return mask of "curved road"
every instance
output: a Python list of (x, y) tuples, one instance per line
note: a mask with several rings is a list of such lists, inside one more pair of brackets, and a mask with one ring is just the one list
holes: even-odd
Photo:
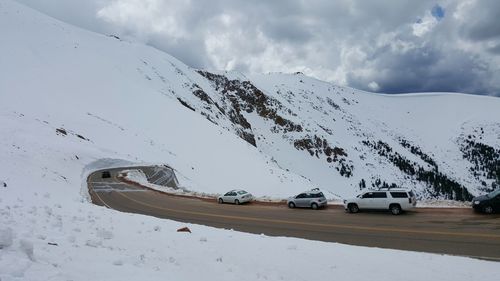
[[(122, 169), (107, 169), (112, 173), (110, 178), (101, 178), (102, 171), (98, 171), (88, 176), (88, 185), (93, 203), (124, 212), (144, 214), (179, 221), (260, 234), (261, 233), (272, 236), (284, 236), (365, 246), (457, 255), (500, 261), (500, 215), (483, 215), (474, 213), (471, 209), (431, 208), (420, 208), (399, 216), (393, 216), (386, 212), (363, 212), (356, 214), (348, 214), (339, 206), (331, 206), (326, 209), (317, 211), (306, 209), (288, 209), (285, 205), (252, 203), (245, 205), (219, 205), (215, 201), (169, 195), (119, 180), (116, 176)], [(146, 172), (149, 167), (136, 167)]]

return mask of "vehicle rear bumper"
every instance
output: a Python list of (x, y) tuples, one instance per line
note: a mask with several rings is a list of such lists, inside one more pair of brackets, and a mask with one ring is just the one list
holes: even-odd
[(251, 201), (252, 201), (253, 198), (251, 197), (247, 198), (241, 198), (240, 202), (243, 203), (247, 203)]
[(483, 208), (484, 207), (480, 204), (473, 204), (472, 207), (475, 211), (480, 212), (482, 212)]
[(416, 208), (417, 204), (417, 202), (416, 198), (412, 197), (413, 198), (410, 198), (409, 202), (405, 202), (401, 204), (401, 206), (403, 210), (407, 210), (411, 209)]

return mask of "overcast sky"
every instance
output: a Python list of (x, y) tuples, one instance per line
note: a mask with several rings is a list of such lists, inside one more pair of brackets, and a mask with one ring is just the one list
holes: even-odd
[(105, 34), (115, 34), (122, 37), (143, 42), (165, 51), (193, 67), (198, 68), (236, 70), (246, 73), (289, 72), (301, 71), (306, 74), (323, 80), (364, 90), (388, 93), (447, 91), (500, 96), (500, 0), (429, 1), (425, 0), (291, 0), (287, 1), (273, 0), (186, 0), (182, 1), (160, 0), (19, 0), (19, 1), (64, 21)]

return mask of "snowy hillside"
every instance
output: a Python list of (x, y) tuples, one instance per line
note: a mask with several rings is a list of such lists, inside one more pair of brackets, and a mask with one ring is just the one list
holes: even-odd
[(4, 39), (0, 47), (2, 71), (0, 82), (2, 125), (1, 152), (10, 164), (3, 169), (2, 180), (13, 186), (21, 185), (23, 179), (15, 177), (22, 167), (35, 177), (48, 182), (55, 181), (74, 186), (83, 186), (81, 172), (86, 165), (100, 159), (107, 158), (126, 160), (131, 162), (166, 163), (176, 168), (182, 183), (191, 189), (214, 193), (238, 186), (249, 189), (254, 186), (261, 188), (256, 195), (282, 195), (291, 189), (294, 193), (309, 185), (298, 176), (281, 171), (264, 155), (231, 133), (210, 123), (202, 116), (183, 107), (177, 99), (191, 93), (193, 85), (201, 85), (209, 89), (208, 81), (194, 71), (170, 56), (151, 48), (80, 30), (40, 15), (23, 16), (24, 11), (14, 11), (3, 8), (0, 25)]
[[(241, 75), (200, 72), (212, 82), (212, 86), (220, 93), (222, 105), (231, 105), (232, 121), (240, 126), (239, 135), (275, 161), (282, 168), (304, 176), (323, 189), (342, 196), (351, 195), (353, 191), (359, 188), (393, 185), (415, 188), (422, 197), (427, 197), (466, 200), (470, 199), (469, 191), (474, 194), (491, 189), (500, 183), (498, 167), (500, 154), (500, 99), (457, 94), (419, 94), (394, 96), (373, 94), (337, 86), (306, 77), (299, 73), (293, 75), (277, 74), (261, 75), (247, 79)], [(216, 120), (202, 108), (200, 112), (210, 120)]]
[[(322, 187), (332, 198), (354, 194), (363, 180), (367, 186), (378, 181), (417, 188), (421, 196), (464, 198), (463, 186), (474, 194), (498, 181), (498, 171), (490, 171), (498, 160), (500, 125), (500, 99), (453, 94), (382, 96), (336, 86), (297, 74), (274, 74), (248, 77), (235, 73), (211, 73), (192, 69), (169, 55), (144, 45), (86, 31), (56, 20), (10, 0), (0, 1), (0, 280), (166, 280), (194, 280), (203, 277), (212, 280), (304, 280), (311, 277), (299, 269), (302, 262), (322, 279), (335, 276), (361, 280), (367, 279), (357, 268), (368, 265), (367, 272), (381, 280), (390, 276), (377, 270), (389, 262), (395, 265), (390, 277), (419, 281), (419, 268), (428, 268), (436, 276), (451, 280), (470, 280), (484, 278), (498, 271), (497, 263), (454, 257), (366, 248), (288, 238), (273, 238), (191, 225), (192, 235), (174, 232), (182, 223), (119, 212), (93, 205), (88, 200), (86, 176), (93, 170), (105, 167), (157, 163), (173, 166), (182, 187), (202, 193), (220, 193), (235, 187), (247, 189), (259, 197), (283, 198), (312, 187)], [(452, 190), (436, 191), (428, 177), (438, 175), (442, 177), (439, 186), (453, 186)], [(429, 173), (412, 174), (410, 166)], [(238, 246), (244, 254), (233, 251)]]
[[(298, 161), (288, 153), (280, 152), (271, 143), (263, 143), (263, 150), (274, 157), (282, 165), (319, 183), (322, 187), (333, 189), (343, 196), (356, 187), (391, 185), (416, 188), (422, 197), (431, 197), (455, 199), (469, 199), (470, 195), (462, 191), (463, 187), (473, 194), (491, 189), (500, 184), (500, 115), (500, 99), (496, 98), (446, 93), (437, 94), (378, 95), (336, 86), (306, 77), (300, 74), (292, 75), (271, 74), (254, 77), (255, 84), (280, 101), (290, 113), (304, 129), (291, 140), (295, 148), (307, 150), (312, 157)], [(469, 154), (477, 155), (475, 159), (470, 159)], [(334, 147), (329, 153), (328, 147)]]
[[(365, 187), (391, 185), (415, 188), (421, 197), (467, 200), (472, 196), (491, 189), (500, 183), (498, 168), (500, 154), (500, 99), (458, 94), (420, 94), (388, 96), (363, 92), (312, 79), (300, 74), (272, 74), (249, 77), (236, 73), (215, 73), (194, 70), (169, 55), (146, 46), (121, 40), (115, 36), (99, 35), (75, 28), (41, 15), (23, 16), (24, 10), (15, 11), (4, 4), (1, 21), (3, 42), (0, 47), (2, 71), (0, 79), (1, 111), (3, 122), (2, 152), (14, 165), (6, 168), (16, 170), (23, 166), (42, 179), (49, 174), (55, 180), (81, 186), (81, 177), (74, 178), (69, 174), (93, 161), (108, 158), (139, 162), (166, 163), (177, 169), (185, 188), (200, 192), (219, 193), (234, 187), (246, 188), (256, 195), (282, 198), (311, 187), (319, 187), (328, 192), (330, 198), (350, 196)], [(14, 184), (18, 179), (5, 175), (1, 180)], [(67, 162), (62, 171), (58, 165), (61, 160)], [(68, 134), (57, 133), (57, 129), (65, 130)]]

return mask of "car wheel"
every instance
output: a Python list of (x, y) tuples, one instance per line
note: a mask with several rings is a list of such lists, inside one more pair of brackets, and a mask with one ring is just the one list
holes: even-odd
[(485, 206), (483, 209), (484, 213), (489, 214), (493, 213), (493, 208), (490, 206)]
[(288, 207), (291, 208), (295, 208), (296, 206), (294, 202), (289, 202)]
[(224, 203), (222, 198), (219, 198), (218, 201), (219, 204), (223, 204)]
[(394, 204), (390, 206), (390, 210), (393, 215), (397, 215), (401, 214), (402, 209), (401, 209), (400, 205), (396, 204)]
[(350, 213), (355, 213), (359, 212), (359, 208), (357, 204), (351, 203), (353, 204), (349, 204), (348, 207)]
[(233, 202), (237, 205), (241, 204), (239, 203), (241, 202), (237, 199)]
[(319, 207), (317, 203), (312, 203), (311, 206), (312, 209), (317, 210)]

